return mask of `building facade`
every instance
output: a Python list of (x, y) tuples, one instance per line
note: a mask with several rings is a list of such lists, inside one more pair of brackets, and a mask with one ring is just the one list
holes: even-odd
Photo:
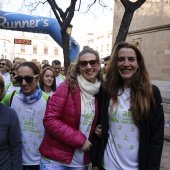
[(99, 52), (100, 57), (101, 59), (111, 54), (112, 44), (112, 31), (108, 31), (98, 34), (91, 33), (87, 34), (87, 46), (88, 46)]
[[(15, 57), (18, 57), (26, 59), (27, 61), (36, 60), (41, 63), (43, 60), (48, 60), (51, 65), (52, 61), (56, 59), (61, 61), (61, 62), (63, 66), (64, 61), (62, 48), (47, 34), (43, 34), (26, 32), (15, 31), (5, 30), (0, 30), (0, 44), (2, 48), (0, 50), (0, 58), (6, 58), (11, 60), (12, 62)], [(29, 44), (24, 43), (23, 41), (29, 41)], [(20, 44), (23, 39), (22, 43), (24, 44)]]

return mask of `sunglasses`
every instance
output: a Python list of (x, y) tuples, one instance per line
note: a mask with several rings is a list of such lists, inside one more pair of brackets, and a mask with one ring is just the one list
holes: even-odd
[(16, 73), (14, 72), (10, 72), (10, 75), (14, 77), (16, 76)]
[(87, 67), (88, 63), (93, 67), (96, 67), (99, 62), (98, 60), (91, 60), (89, 61), (79, 61), (79, 64), (78, 65), (83, 68)]
[(19, 76), (15, 76), (15, 79), (17, 83), (22, 83), (24, 79), (26, 82), (27, 83), (32, 83), (34, 78), (35, 78), (39, 75), (34, 75), (36, 76), (24, 76), (26, 77)]
[(7, 64), (3, 63), (0, 63), (0, 65), (5, 66)]

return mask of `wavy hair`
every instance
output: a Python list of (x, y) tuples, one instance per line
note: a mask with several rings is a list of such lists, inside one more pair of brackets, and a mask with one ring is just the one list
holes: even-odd
[[(81, 56), (87, 53), (91, 53), (95, 55), (96, 56), (96, 60), (98, 60), (100, 64), (100, 60), (99, 53), (97, 51), (92, 49), (92, 48), (87, 47), (85, 48), (79, 53), (76, 61), (75, 64), (73, 64), (69, 70), (69, 73), (67, 77), (67, 81), (69, 82), (69, 86), (70, 86), (73, 92), (75, 92), (76, 88), (77, 80), (77, 75), (80, 75), (79, 66), (79, 64)], [(98, 81), (103, 82), (103, 74), (101, 72), (101, 70), (100, 70), (97, 76)]]
[(139, 50), (135, 45), (125, 42), (121, 42), (115, 47), (113, 52), (111, 56), (106, 77), (105, 87), (106, 91), (113, 101), (113, 105), (116, 105), (118, 102), (118, 92), (121, 88), (124, 92), (124, 84), (122, 79), (118, 71), (118, 65), (117, 67), (118, 57), (118, 53), (121, 48), (129, 48), (134, 50), (136, 55), (137, 61), (139, 68), (135, 75), (133, 77), (130, 85), (131, 91), (130, 111), (131, 111), (134, 120), (136, 125), (139, 127), (141, 119), (149, 116), (150, 108), (151, 110), (151, 105), (155, 103), (152, 90), (152, 85), (151, 85), (149, 76), (144, 62), (144, 58), (140, 51)]

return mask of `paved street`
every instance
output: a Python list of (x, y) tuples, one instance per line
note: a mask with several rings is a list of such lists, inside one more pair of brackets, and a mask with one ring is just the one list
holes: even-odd
[(170, 170), (170, 140), (168, 139), (169, 140), (164, 140), (164, 144), (162, 156), (161, 162), (161, 166), (160, 170)]

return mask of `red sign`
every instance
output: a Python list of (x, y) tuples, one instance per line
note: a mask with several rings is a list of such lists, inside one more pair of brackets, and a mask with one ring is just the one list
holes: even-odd
[(18, 44), (31, 45), (31, 40), (23, 39), (16, 39), (15, 37), (14, 42), (14, 44)]

